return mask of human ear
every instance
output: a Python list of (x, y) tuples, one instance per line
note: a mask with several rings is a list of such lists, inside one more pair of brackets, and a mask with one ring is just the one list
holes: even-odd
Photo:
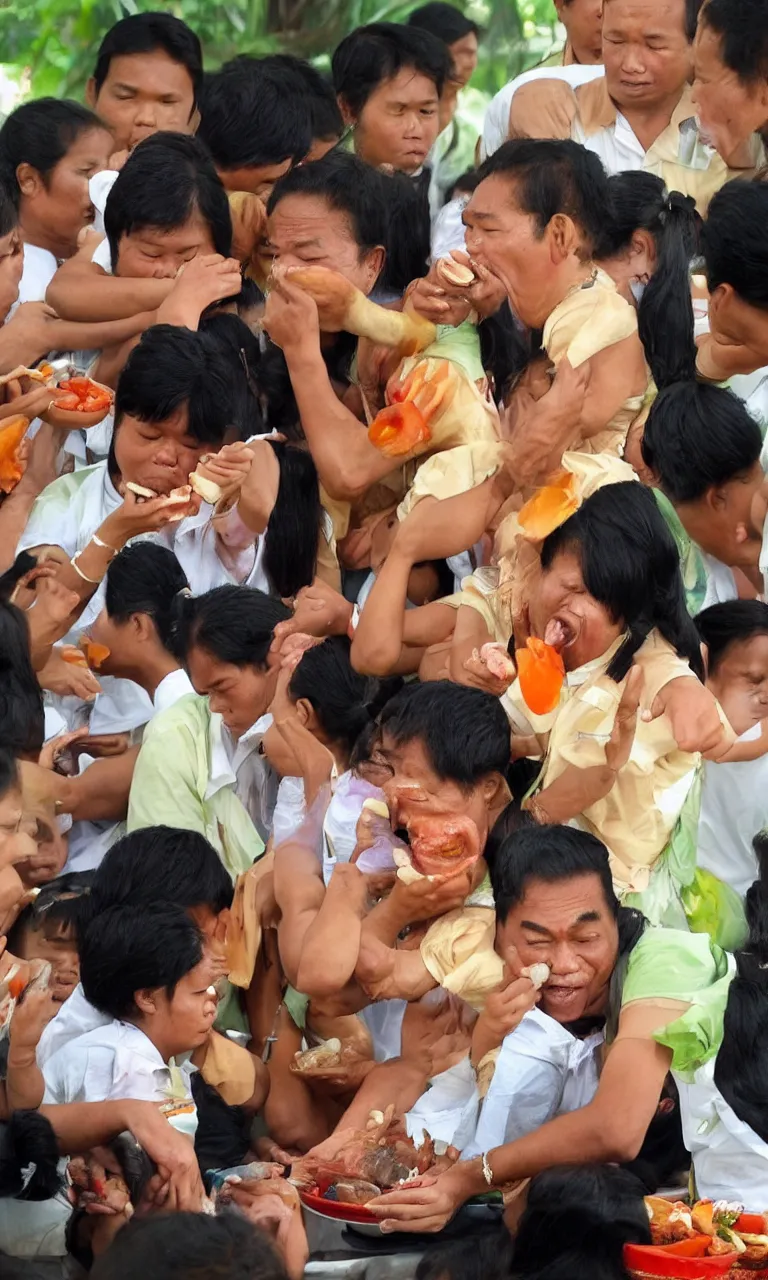
[(38, 171), (31, 165), (24, 161), (16, 167), (16, 177), (21, 194), (29, 198), (39, 194), (43, 186), (42, 180)]
[(337, 95), (337, 100), (344, 124), (348, 127), (353, 126), (356, 122), (357, 117), (350, 107), (345, 98), (341, 95)]
[(383, 246), (377, 246), (366, 254), (364, 262), (365, 270), (368, 280), (370, 289), (372, 289), (383, 269), (385, 260), (385, 250)]
[(98, 95), (94, 77), (90, 77), (86, 84), (85, 93), (85, 97), (86, 103), (91, 109), (95, 109), (95, 106)]
[(145, 1016), (153, 1016), (157, 1011), (157, 1005), (156, 992), (151, 989), (142, 989), (134, 992), (134, 1003), (141, 1014)]
[(580, 237), (572, 219), (566, 214), (556, 213), (548, 224), (546, 232), (549, 238), (551, 259), (554, 265), (560, 264), (580, 249)]

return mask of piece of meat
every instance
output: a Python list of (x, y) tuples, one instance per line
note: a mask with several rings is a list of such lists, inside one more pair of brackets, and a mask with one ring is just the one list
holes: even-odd
[(329, 1187), (324, 1198), (334, 1200), (338, 1202), (359, 1205), (365, 1205), (380, 1194), (380, 1188), (375, 1184), (359, 1179), (340, 1179)]
[(420, 817), (413, 820), (408, 827), (412, 867), (421, 875), (452, 876), (475, 864), (480, 854), (480, 840), (477, 828), (471, 819), (463, 815)]

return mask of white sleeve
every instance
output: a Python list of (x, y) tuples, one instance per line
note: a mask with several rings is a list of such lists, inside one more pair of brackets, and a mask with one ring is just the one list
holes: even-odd
[(108, 196), (118, 175), (118, 170), (102, 170), (93, 175), (89, 182), (89, 196), (95, 211), (94, 229), (103, 234), (104, 230), (104, 223), (103, 216)]
[(103, 1046), (84, 1049), (73, 1042), (51, 1057), (44, 1069), (45, 1089), (43, 1103), (100, 1102), (111, 1098), (116, 1064), (115, 1048)]

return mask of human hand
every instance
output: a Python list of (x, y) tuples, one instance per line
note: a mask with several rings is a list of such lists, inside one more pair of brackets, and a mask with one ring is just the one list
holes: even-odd
[(60, 448), (60, 435), (53, 426), (43, 423), (32, 439), (26, 438), (22, 442), (24, 471), (15, 491), (20, 496), (25, 494), (36, 497), (44, 489), (57, 478), (57, 461)]
[(37, 417), (41, 417), (58, 394), (55, 388), (32, 379), (21, 377), (0, 384), (0, 428), (6, 419), (19, 415), (26, 417), (31, 421)]
[(734, 737), (723, 726), (715, 697), (692, 673), (691, 676), (674, 679), (662, 688), (652, 703), (650, 710), (644, 710), (640, 718), (645, 722), (652, 721), (666, 713), (671, 723), (672, 733), (680, 750), (693, 753), (698, 752), (715, 760), (730, 747)]
[(98, 531), (100, 537), (108, 546), (120, 549), (133, 538), (146, 533), (157, 532), (171, 523), (175, 523), (199, 510), (201, 499), (194, 493), (187, 499), (169, 501), (169, 497), (157, 497), (144, 500), (130, 490), (126, 489), (121, 506), (107, 517)]
[(157, 311), (157, 322), (184, 326), (196, 330), (201, 315), (209, 306), (224, 299), (240, 293), (242, 285), (239, 260), (215, 253), (197, 255), (181, 267), (171, 290)]
[(617, 710), (609, 740), (606, 746), (605, 753), (607, 766), (616, 773), (624, 767), (629, 759), (634, 742), (638, 719), (639, 706), (643, 685), (643, 673), (639, 667), (633, 666), (629, 671)]
[(508, 138), (534, 138), (569, 139), (577, 108), (577, 102), (573, 89), (562, 80), (546, 78), (523, 85), (513, 95), (510, 107), (508, 131)]
[(58, 319), (57, 313), (46, 302), (22, 302), (11, 319), (4, 324), (4, 342), (7, 349), (4, 353), (9, 364), (13, 367), (18, 364), (30, 366), (43, 357), (55, 346), (55, 333), (54, 326)]
[(300, 349), (320, 353), (320, 327), (317, 303), (309, 294), (284, 276), (274, 275), (267, 299), (262, 323), (271, 340), (288, 355)]
[(288, 636), (298, 633), (309, 635), (322, 639), (329, 635), (346, 635), (353, 613), (353, 605), (338, 592), (320, 579), (316, 579), (311, 585), (300, 589), (294, 600), (293, 617), (276, 625), (270, 652), (280, 654)]
[(127, 1099), (123, 1104), (125, 1108), (125, 1129), (132, 1133), (136, 1140), (157, 1167), (158, 1175), (147, 1198), (154, 1207), (163, 1207), (171, 1196), (177, 1208), (199, 1213), (205, 1196), (193, 1143), (184, 1135), (177, 1132), (164, 1116), (158, 1104)]
[(511, 439), (506, 451), (506, 465), (516, 483), (521, 486), (535, 483), (559, 464), (563, 454), (573, 443), (577, 435), (590, 379), (589, 361), (574, 369), (565, 358), (558, 365), (550, 390), (537, 399), (527, 394), (516, 398), (514, 424), (505, 423), (505, 430)]
[(54, 771), (61, 757), (70, 751), (71, 745), (88, 737), (88, 726), (61, 734), (45, 743), (38, 757), (38, 763), (41, 768), (50, 771)]
[[(473, 1061), (479, 1062), (487, 1052), (500, 1046), (506, 1037), (519, 1025), (526, 1013), (535, 1008), (540, 998), (540, 991), (527, 975), (521, 975), (519, 963), (510, 963), (512, 957), (508, 956), (500, 986), (486, 997), (485, 1006), (478, 1019), (473, 1034)], [(517, 961), (516, 951), (513, 958)]]
[(435, 324), (458, 326), (467, 320), (473, 308), (466, 295), (466, 290), (458, 291), (437, 275), (434, 266), (427, 276), (414, 281), (406, 288), (405, 299), (410, 307)]
[(28, 613), (28, 620), (30, 635), (30, 644), (32, 649), (44, 649), (62, 638), (70, 628), (73, 618), (81, 609), (82, 605), (77, 593), (67, 588), (56, 575), (54, 566), (44, 562), (38, 566), (39, 576), (36, 587), (36, 596), (34, 606)]
[(466, 1172), (466, 1162), (460, 1162), (436, 1177), (427, 1174), (395, 1189), (369, 1202), (366, 1207), (378, 1218), (382, 1233), (387, 1234), (397, 1231), (412, 1233), (435, 1233), (443, 1229), (474, 1191)]
[(68, 660), (64, 655), (71, 652), (82, 656), (79, 650), (72, 646), (62, 646), (53, 648), (45, 664), (37, 673), (38, 681), (43, 689), (61, 696), (73, 696), (85, 701), (91, 701), (102, 690), (97, 678), (86, 666)]
[(131, 745), (130, 733), (120, 733), (91, 735), (87, 732), (83, 737), (77, 739), (75, 751), (75, 755), (87, 754), (96, 758), (110, 758), (124, 754)]
[[(516, 674), (514, 664), (509, 658), (506, 673), (501, 675), (501, 668), (493, 670), (493, 656), (483, 652), (488, 646), (484, 645), (482, 649), (474, 648), (470, 656), (462, 663), (463, 675), (458, 682), (477, 688), (496, 697), (502, 697), (513, 682)], [(508, 656), (503, 654), (504, 659)]]
[(211, 480), (220, 487), (222, 498), (226, 500), (238, 493), (253, 464), (254, 456), (252, 450), (242, 442), (234, 442), (224, 446), (216, 453), (203, 455), (195, 469), (203, 478)]
[(26, 992), (17, 1005), (11, 1019), (9, 1032), (11, 1053), (14, 1057), (25, 1050), (34, 1050), (38, 1044), (44, 1029), (58, 1011), (58, 1006), (54, 999), (52, 991), (47, 987), (43, 989), (33, 989)]
[(390, 907), (403, 921), (403, 925), (430, 920), (462, 907), (472, 891), (472, 869), (468, 868), (452, 876), (424, 878), (406, 884), (400, 879), (396, 878), (390, 897)]
[(417, 1001), (407, 1003), (402, 1022), (400, 1057), (419, 1066), (427, 1080), (441, 1073), (465, 1056), (470, 1044), (471, 1033), (459, 1002), (445, 993), (442, 1000), (435, 1000), (436, 991)]

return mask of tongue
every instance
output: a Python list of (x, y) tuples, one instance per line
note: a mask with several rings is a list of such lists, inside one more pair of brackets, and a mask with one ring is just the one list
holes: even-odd
[(556, 649), (560, 649), (565, 646), (569, 638), (568, 633), (563, 623), (557, 619), (551, 619), (546, 626), (544, 637), (545, 643)]

